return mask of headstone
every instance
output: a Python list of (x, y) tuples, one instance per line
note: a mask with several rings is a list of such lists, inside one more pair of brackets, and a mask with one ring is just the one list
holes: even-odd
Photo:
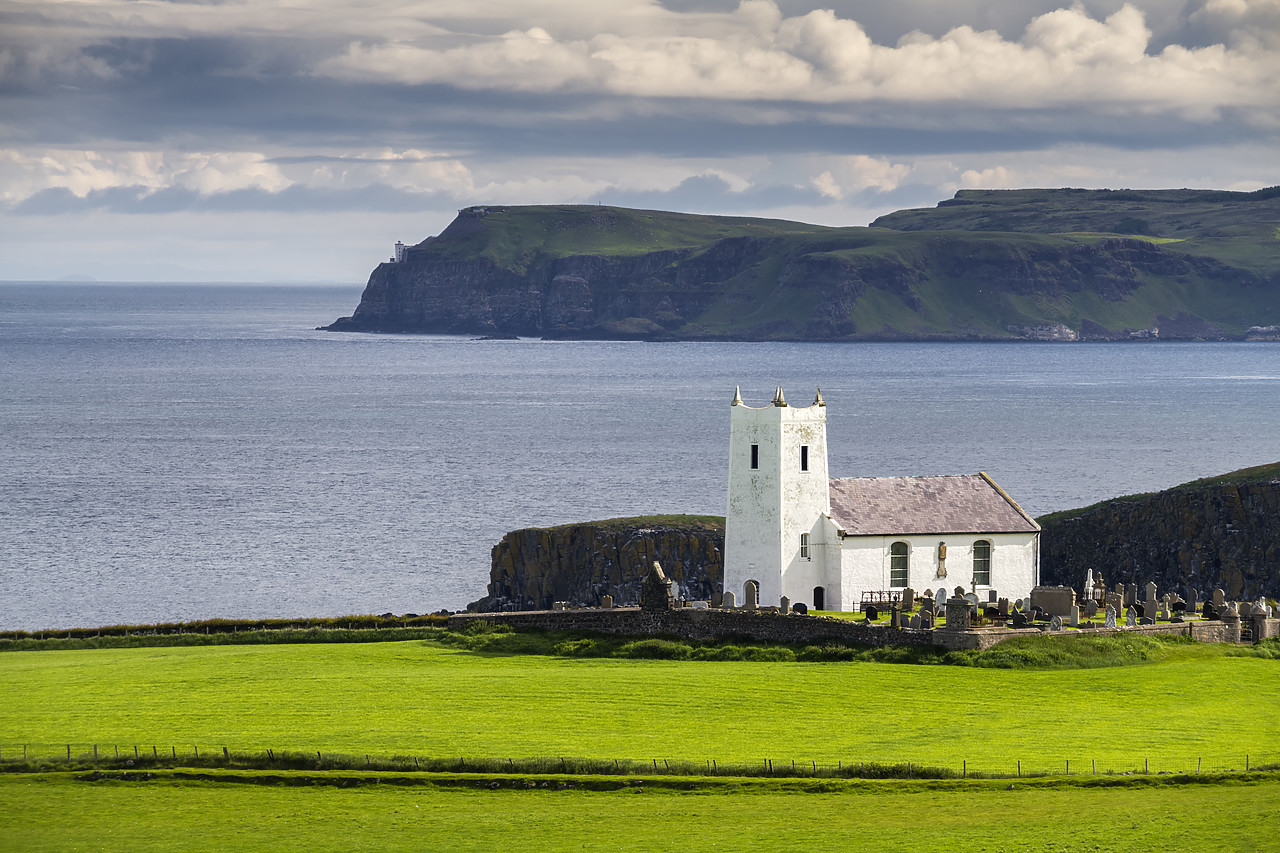
[(1138, 602), (1138, 589), (1136, 584), (1131, 583), (1125, 585), (1124, 593), (1125, 597), (1125, 605), (1130, 606)]
[(1220, 619), (1219, 611), (1211, 601), (1206, 600), (1203, 605), (1201, 614), (1202, 619), (1211, 621)]
[(1080, 609), (1077, 605), (1073, 605), (1069, 617), (1069, 626), (1078, 628), (1080, 625)]
[(934, 628), (936, 623), (936, 618), (934, 612), (930, 610), (922, 610), (919, 617), (921, 623), (920, 627), (923, 629), (930, 630)]
[(1010, 601), (1006, 598), (999, 598), (997, 604), (999, 613), (1002, 618), (1007, 618), (1010, 611)]
[(1084, 617), (1091, 619), (1097, 616), (1099, 610), (1097, 601), (1091, 598), (1085, 601), (1083, 613)]
[(1155, 624), (1155, 619), (1147, 617), (1144, 617), (1139, 620), (1139, 625), (1150, 625)]
[(993, 603), (998, 603), (998, 594), (997, 590), (992, 589), (988, 591), (988, 602)]
[(947, 596), (945, 589), (941, 588), (936, 591), (934, 598), (935, 604), (935, 612), (940, 612), (944, 609)]
[(901, 609), (897, 603), (892, 603), (890, 609), (890, 615), (889, 626), (895, 629), (901, 627)]
[(953, 597), (960, 598), (964, 597), (966, 591), (963, 586), (956, 586), (953, 591)]
[(1216, 609), (1220, 612), (1224, 609), (1226, 604), (1225, 593), (1221, 588), (1215, 588), (1212, 593), (1212, 600)]
[(1143, 618), (1147, 616), (1147, 609), (1145, 603), (1135, 603), (1130, 606), (1135, 610), (1136, 614), (1139, 618)]
[(614, 598), (610, 595), (606, 594), (601, 597), (601, 607), (604, 609), (612, 609), (614, 606)]
[(744, 593), (744, 597), (743, 608), (747, 610), (754, 610), (758, 609), (758, 589), (754, 583), (745, 584)]
[(1026, 628), (1029, 624), (1029, 620), (1027, 614), (1020, 610), (1016, 609), (1011, 614), (1012, 627), (1017, 628)]
[(709, 602), (704, 600), (695, 600), (687, 603), (689, 608), (697, 610), (707, 610), (710, 606)]
[(963, 597), (970, 606), (975, 612), (979, 603), (978, 596), (971, 592), (963, 594)]
[(671, 610), (675, 609), (675, 602), (672, 590), (672, 581), (666, 577), (658, 561), (654, 561), (649, 572), (642, 582), (640, 590), (640, 606), (642, 610), (655, 611)]
[(960, 594), (946, 601), (946, 630), (968, 630), (970, 626), (970, 611), (971, 605), (969, 601), (963, 597), (963, 591), (961, 587)]
[(1055, 614), (1050, 618), (1049, 628), (1050, 632), (1057, 632), (1062, 630), (1062, 621), (1061, 617)]
[(866, 620), (869, 622), (875, 621), (879, 615), (877, 608), (873, 605), (868, 605), (864, 611)]
[(1064, 586), (1036, 586), (1031, 593), (1031, 608), (1039, 607), (1048, 614), (1066, 617), (1070, 612), (1070, 608), (1076, 603), (1074, 589)]
[(568, 609), (568, 603), (564, 601), (558, 601), (553, 602), (552, 611), (563, 611)]
[(1126, 627), (1135, 627), (1138, 623), (1138, 615), (1136, 609), (1131, 606), (1126, 612)]
[(922, 626), (922, 617), (919, 615), (912, 615), (910, 622), (910, 628), (915, 629), (920, 629)]
[(1186, 606), (1183, 611), (1188, 614), (1195, 614), (1198, 609), (1198, 592), (1193, 588), (1188, 588), (1187, 593), (1184, 599), (1186, 603)]
[(1105, 612), (1104, 619), (1104, 627), (1109, 628), (1116, 628), (1116, 612), (1114, 608), (1108, 605)]
[(902, 594), (902, 611), (909, 613), (915, 609), (915, 594), (913, 588), (907, 587)]
[(786, 596), (781, 596), (780, 601), (779, 610), (780, 614), (785, 615), (790, 612), (790, 599)]
[(734, 609), (736, 602), (734, 593), (730, 590), (727, 590), (722, 593), (720, 608), (730, 610)]
[(790, 610), (794, 613), (800, 615), (807, 615), (808, 607), (804, 602), (798, 602), (792, 606)]
[(1168, 605), (1162, 605), (1159, 611), (1159, 619), (1167, 621), (1171, 618), (1171, 614), (1167, 606)]
[(1152, 601), (1158, 598), (1157, 593), (1158, 589), (1156, 584), (1152, 581), (1149, 581), (1144, 588), (1144, 600)]
[(1107, 594), (1106, 599), (1106, 606), (1112, 608), (1116, 614), (1122, 613), (1125, 608), (1123, 592), (1112, 592)]

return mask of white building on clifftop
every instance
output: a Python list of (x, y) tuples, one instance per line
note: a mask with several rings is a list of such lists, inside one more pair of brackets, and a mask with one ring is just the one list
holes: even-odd
[(755, 585), (760, 605), (777, 604), (782, 596), (820, 610), (857, 611), (865, 600), (887, 599), (909, 587), (915, 591), (962, 586), (985, 600), (989, 589), (1011, 599), (1028, 596), (1039, 580), (1039, 525), (984, 473), (953, 476), (829, 479), (826, 440), (826, 405), (819, 391), (809, 407), (789, 407), (780, 387), (771, 403), (763, 408), (748, 408), (736, 390), (731, 406), (728, 492), (724, 557), (724, 588), (743, 603), (748, 583)]

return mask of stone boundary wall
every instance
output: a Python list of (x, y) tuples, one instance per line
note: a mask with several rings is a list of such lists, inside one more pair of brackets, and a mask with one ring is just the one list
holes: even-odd
[(636, 608), (616, 608), (490, 613), (458, 614), (448, 617), (449, 630), (457, 630), (478, 620), (524, 628), (547, 630), (574, 630), (629, 636), (667, 636), (694, 641), (740, 638), (786, 643), (812, 643), (822, 641), (844, 641), (873, 646), (896, 645), (934, 645), (933, 631), (917, 629), (892, 629), (885, 625), (871, 626), (845, 619), (788, 615), (759, 611), (681, 608), (667, 611), (649, 611)]
[[(476, 621), (486, 621), (519, 629), (566, 630), (639, 637), (668, 636), (695, 642), (739, 638), (785, 643), (848, 642), (872, 646), (899, 645), (933, 645), (948, 650), (985, 650), (1014, 637), (1046, 634), (1041, 628), (983, 628), (955, 631), (946, 630), (898, 629), (837, 618), (782, 615), (766, 611), (758, 611), (681, 608), (667, 611), (649, 611), (631, 607), (610, 609), (585, 609), (491, 613), (460, 613), (448, 617), (448, 629), (457, 631)], [(1200, 642), (1237, 642), (1239, 635), (1223, 621), (1208, 621), (1060, 631), (1050, 636), (1063, 639), (1133, 633), (1152, 635), (1184, 635)], [(1280, 636), (1280, 619), (1266, 619), (1267, 636)]]

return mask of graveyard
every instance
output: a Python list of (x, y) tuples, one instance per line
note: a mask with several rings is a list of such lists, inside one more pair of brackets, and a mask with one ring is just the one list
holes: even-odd
[(763, 605), (755, 582), (746, 583), (741, 606), (729, 589), (706, 601), (679, 601), (660, 564), (655, 561), (641, 584), (639, 607), (616, 607), (611, 596), (603, 596), (597, 608), (574, 608), (558, 601), (551, 610), (453, 614), (448, 620), (452, 629), (483, 622), (537, 630), (579, 630), (631, 636), (664, 636), (700, 640), (732, 635), (787, 642), (845, 641), (875, 646), (930, 645), (946, 649), (984, 649), (1020, 636), (1043, 634), (1061, 637), (1109, 635), (1124, 632), (1179, 636), (1200, 642), (1253, 643), (1280, 636), (1280, 620), (1264, 597), (1254, 601), (1229, 601), (1222, 589), (1214, 589), (1204, 601), (1194, 588), (1160, 594), (1155, 583), (1107, 585), (1089, 569), (1079, 592), (1068, 586), (1036, 586), (1027, 597), (1012, 600), (989, 588), (982, 599), (973, 587), (926, 589), (919, 595), (911, 588), (865, 591), (857, 613), (813, 611), (782, 596), (777, 605)]

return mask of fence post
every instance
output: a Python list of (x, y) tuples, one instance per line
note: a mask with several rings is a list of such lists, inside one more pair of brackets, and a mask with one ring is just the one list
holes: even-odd
[(967, 778), (967, 760), (962, 760), (962, 778)]
[(1017, 763), (1018, 769), (1017, 768), (1017, 773), (1018, 777), (1021, 777), (1021, 764), (1020, 759)]
[(176, 744), (175, 746), (171, 746), (172, 754), (173, 759), (176, 761)]
[(1068, 777), (1070, 773), (1069, 766), (1069, 760), (1070, 759), (1066, 760), (1066, 775), (1068, 775)]
[(223, 746), (222, 748), (224, 756), (224, 760), (229, 761), (229, 754), (227, 746)]
[(66, 748), (67, 760), (70, 761), (71, 757), (71, 748), (70, 744), (67, 744)]

